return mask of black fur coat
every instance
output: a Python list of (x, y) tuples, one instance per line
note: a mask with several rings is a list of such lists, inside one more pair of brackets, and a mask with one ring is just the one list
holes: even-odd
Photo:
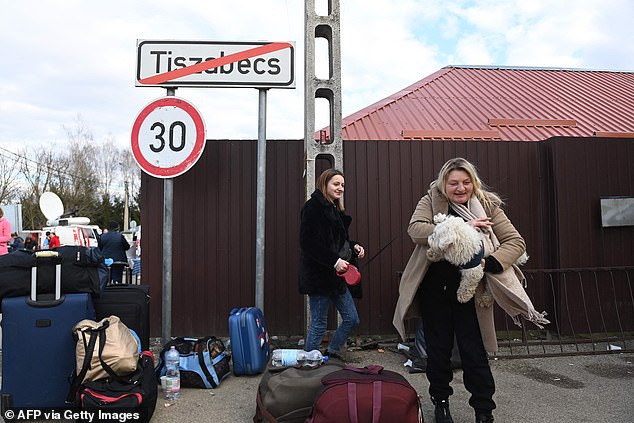
[[(356, 253), (352, 247), (357, 243), (349, 240), (348, 229), (352, 221), (351, 216), (337, 210), (336, 206), (328, 201), (320, 191), (316, 190), (302, 208), (300, 220), (300, 251), (299, 290), (302, 294), (331, 296), (342, 294), (347, 287), (344, 279), (336, 275), (335, 265), (339, 257), (339, 252), (344, 243), (348, 243), (353, 252), (350, 262), (356, 265)], [(351, 288), (352, 297), (361, 298), (361, 284)]]

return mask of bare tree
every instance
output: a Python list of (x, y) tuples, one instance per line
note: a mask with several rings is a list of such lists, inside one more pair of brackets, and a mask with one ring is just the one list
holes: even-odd
[(56, 154), (49, 148), (42, 147), (31, 153), (26, 148), (19, 153), (21, 157), (19, 164), (20, 173), (25, 184), (18, 195), (22, 206), (24, 227), (34, 229), (42, 227), (47, 221), (39, 209), (39, 199), (42, 193), (51, 189), (51, 182), (53, 178)]
[[(128, 189), (129, 206), (134, 208), (135, 216), (138, 216), (138, 206), (134, 202), (138, 195), (140, 184), (140, 171), (129, 149), (119, 148), (113, 136), (109, 134), (103, 142), (96, 142), (91, 131), (78, 115), (75, 124), (64, 128), (69, 138), (62, 148), (39, 147), (30, 152), (26, 149), (18, 155), (16, 174), (21, 182), (15, 194), (22, 204), (24, 227), (32, 229), (40, 228), (46, 224), (46, 220), (39, 208), (39, 200), (43, 192), (50, 191), (56, 193), (62, 201), (66, 212), (73, 211), (79, 215), (89, 217), (93, 222), (104, 225), (112, 216), (123, 216), (124, 188)], [(8, 160), (1, 160), (0, 165), (0, 195), (2, 195), (2, 177), (11, 175), (3, 166), (9, 169), (13, 169)]]
[(99, 184), (99, 195), (110, 199), (112, 187), (120, 166), (120, 151), (116, 144), (114, 137), (110, 133), (104, 142), (100, 143), (99, 150), (95, 156), (99, 158), (95, 162), (95, 168), (98, 176)]
[(131, 149), (121, 149), (120, 155), (121, 173), (125, 183), (127, 183), (129, 192), (129, 198), (132, 199), (136, 198), (140, 189), (141, 171), (133, 156)]
[(99, 184), (98, 175), (95, 168), (99, 151), (95, 145), (92, 133), (84, 124), (79, 115), (73, 127), (65, 128), (69, 139), (67, 149), (57, 157), (58, 162), (55, 168), (55, 187), (58, 194), (65, 204), (66, 211), (74, 211), (82, 215), (89, 215), (95, 212), (95, 204), (98, 197), (97, 191)]
[(0, 152), (0, 204), (6, 204), (16, 199), (18, 195), (19, 189), (18, 177), (19, 175), (19, 168), (18, 164), (19, 160), (19, 156), (7, 150), (3, 149)]

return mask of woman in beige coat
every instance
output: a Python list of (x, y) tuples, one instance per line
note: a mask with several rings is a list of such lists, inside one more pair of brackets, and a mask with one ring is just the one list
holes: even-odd
[(497, 350), (492, 305), (480, 306), (479, 297), (485, 293), (484, 280), (480, 282), (475, 298), (463, 304), (457, 300), (456, 293), (460, 279), (460, 269), (444, 260), (432, 263), (427, 260), (428, 238), (436, 228), (432, 218), (439, 213), (459, 216), (488, 237), (493, 238), (494, 243), (484, 243), (484, 257), (481, 262), (485, 272), (497, 274), (509, 269), (525, 251), (525, 242), (500, 207), (502, 202), (496, 194), (486, 191), (474, 166), (465, 159), (455, 158), (445, 163), (439, 173), (438, 179), (431, 183), (428, 193), (419, 202), (410, 220), (407, 232), (416, 246), (400, 280), (399, 295), (393, 322), (401, 337), (406, 340), (405, 320), (412, 318), (422, 318), (427, 346), (428, 359), (426, 372), (430, 385), (429, 392), (435, 405), (436, 422), (453, 422), (449, 410), (448, 398), (453, 392), (450, 383), (453, 377), (450, 360), (455, 334), (462, 361), (465, 388), (471, 393), (470, 404), (475, 410), (476, 422), (492, 422), (495, 404), (492, 398), (495, 386), (488, 362), (487, 351), (493, 352)]

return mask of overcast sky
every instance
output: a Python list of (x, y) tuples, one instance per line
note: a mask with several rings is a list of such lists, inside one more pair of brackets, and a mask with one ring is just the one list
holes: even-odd
[[(0, 0), (0, 146), (11, 149), (43, 143), (62, 147), (67, 139), (66, 129), (77, 125), (78, 120), (91, 130), (96, 141), (113, 138), (122, 145), (129, 146), (132, 123), (144, 106), (167, 93), (162, 87), (135, 87), (137, 40), (244, 41), (293, 41), (296, 47), (296, 89), (269, 89), (267, 96), (267, 139), (303, 139), (304, 2), (300, 0), (193, 0), (189, 1), (143, 0)], [(449, 65), (485, 65), (634, 71), (634, 1), (624, 0), (341, 0), (342, 100), (344, 117), (392, 94)], [(258, 90), (251, 88), (179, 88), (175, 94), (192, 102), (203, 115), (208, 139), (257, 139), (258, 117)], [(320, 12), (327, 1), (316, 0)], [(318, 115), (318, 127), (328, 124)]]

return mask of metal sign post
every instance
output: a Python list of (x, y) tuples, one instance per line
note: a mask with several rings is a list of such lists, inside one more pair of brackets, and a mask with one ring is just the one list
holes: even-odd
[(173, 198), (173, 178), (189, 170), (202, 155), (205, 143), (205, 134), (204, 123), (200, 114), (193, 106), (184, 100), (175, 97), (175, 88), (169, 87), (167, 91), (167, 97), (153, 101), (141, 111), (133, 126), (131, 143), (133, 156), (141, 168), (150, 175), (164, 179), (163, 236), (163, 259), (162, 268), (163, 272), (162, 331), (162, 341), (164, 345), (171, 338), (172, 280)]
[(257, 191), (256, 214), (256, 268), (255, 291), (255, 305), (264, 312), (264, 271), (265, 249), (265, 217), (266, 195), (266, 111), (267, 89), (259, 89), (259, 96), (258, 121), (258, 143), (257, 166)]
[[(162, 329), (161, 336), (163, 346), (170, 340), (172, 323), (171, 319), (172, 301), (172, 247), (173, 233), (172, 229), (173, 225), (173, 178), (165, 178), (164, 182), (163, 233), (163, 253), (162, 274), (163, 278), (162, 283), (163, 300), (162, 307)], [(167, 96), (175, 96), (175, 88), (167, 88)]]

